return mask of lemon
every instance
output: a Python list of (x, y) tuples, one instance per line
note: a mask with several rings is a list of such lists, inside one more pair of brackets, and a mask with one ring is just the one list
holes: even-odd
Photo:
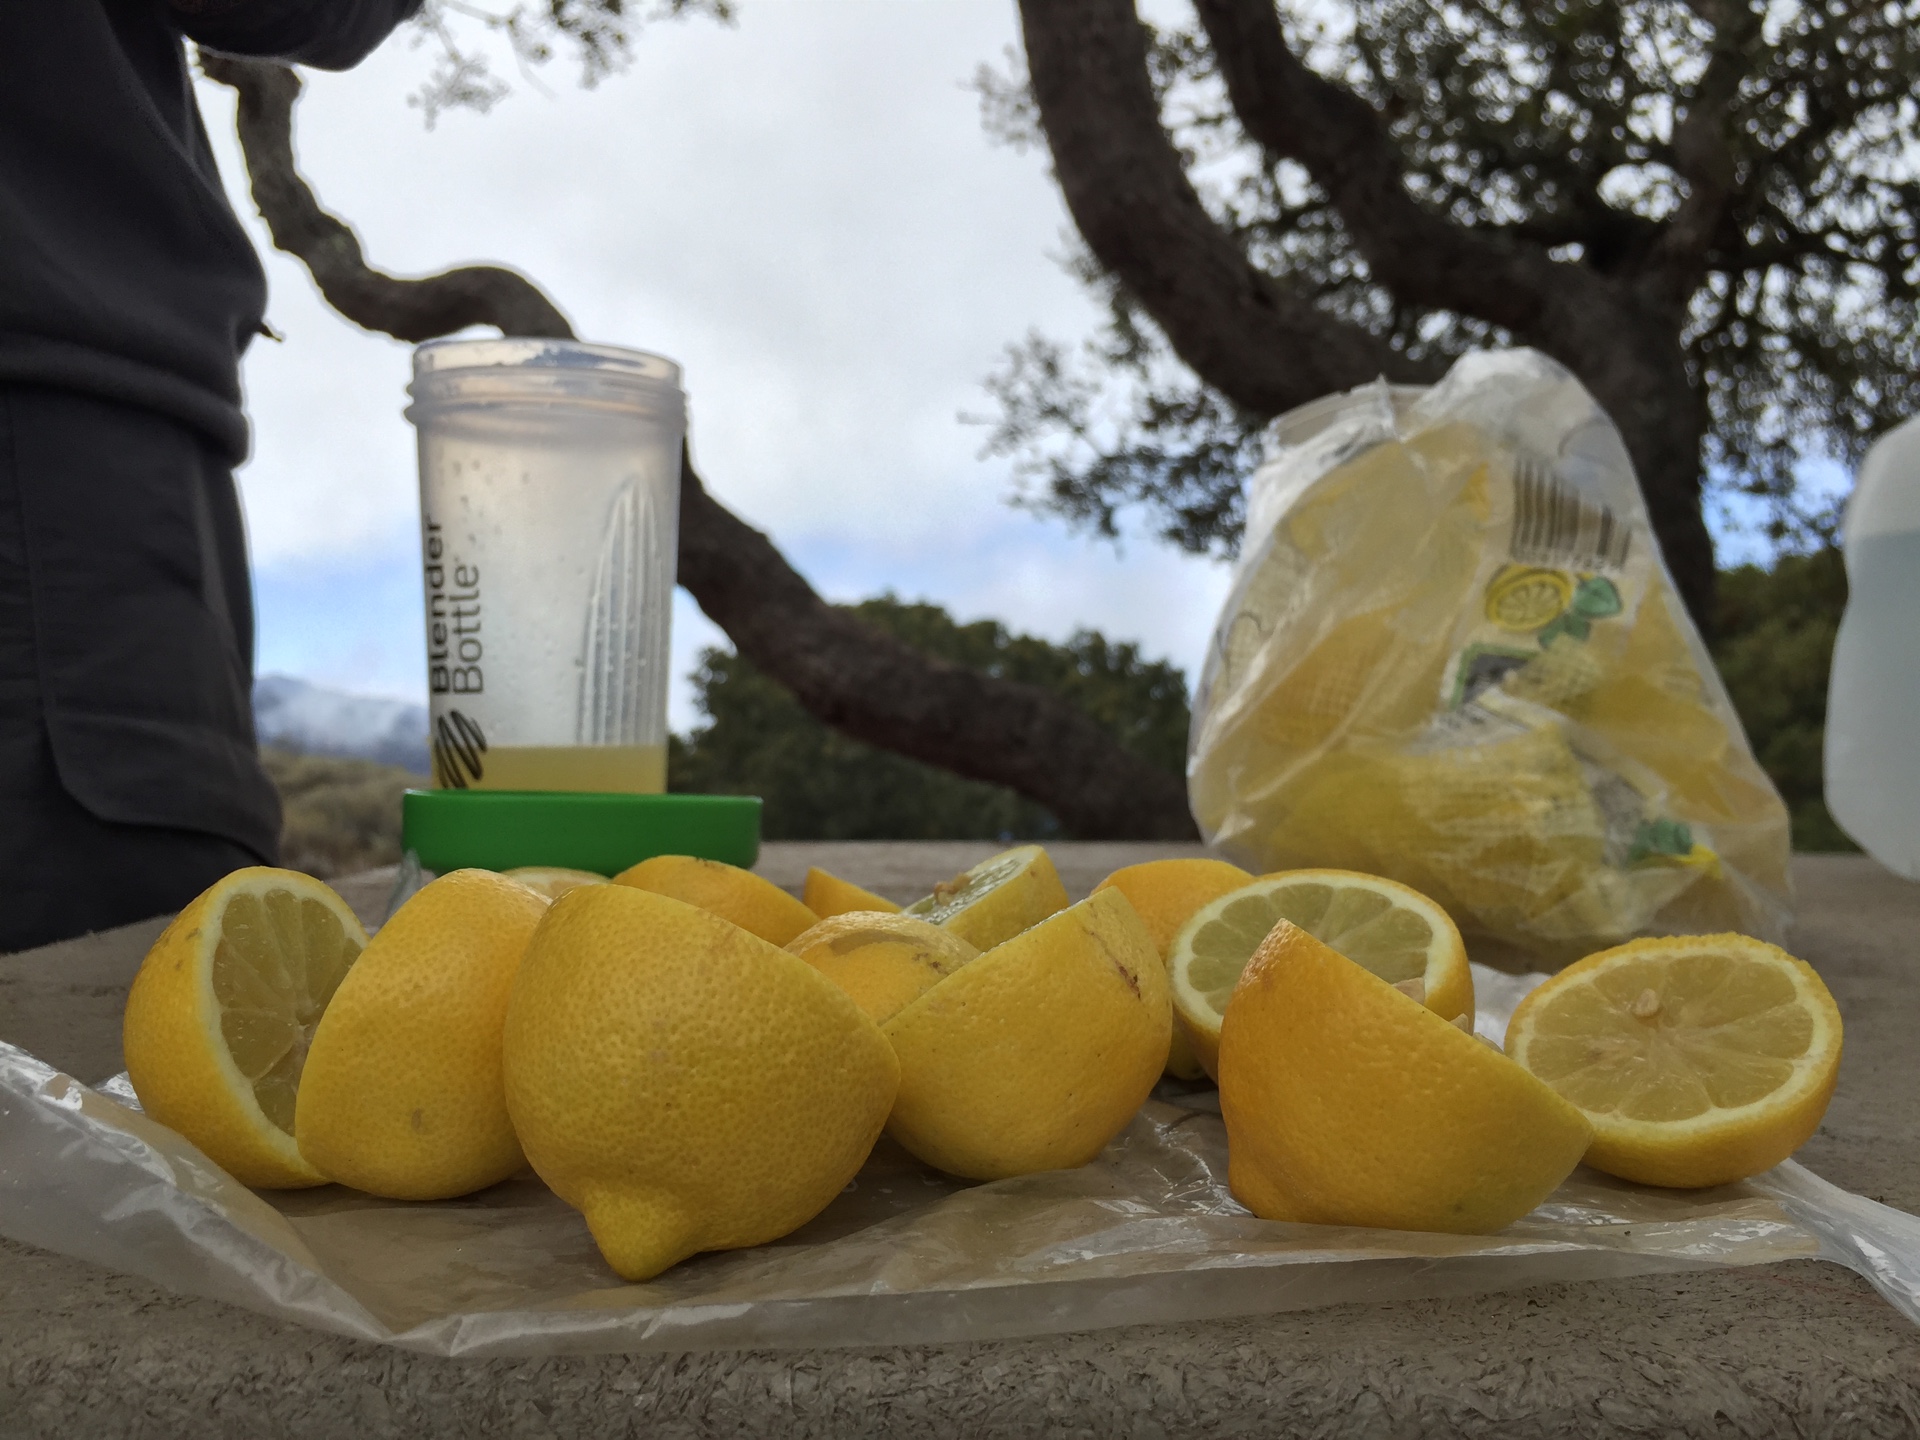
[(850, 912), (874, 912), (897, 913), (903, 908), (893, 902), (816, 867), (809, 867), (803, 889), (802, 902), (819, 917), (826, 918)]
[(1192, 915), (1175, 939), (1169, 961), (1174, 1006), (1203, 1068), (1216, 1077), (1221, 1017), (1248, 958), (1280, 920), (1289, 921), (1384, 980), (1398, 985), (1445, 1020), (1472, 1013), (1474, 1000), (1471, 971), (1462, 938), (1445, 911), (1417, 891), (1380, 877), (1333, 869), (1311, 869), (1270, 874), (1210, 902)]
[(850, 911), (821, 921), (783, 948), (809, 963), (845, 991), (876, 1024), (883, 1024), (926, 990), (980, 954), (976, 948), (953, 933), (912, 917), (895, 913)]
[(1842, 1050), (1842, 1017), (1814, 969), (1771, 944), (1736, 934), (1639, 939), (1588, 957), (1538, 986), (1517, 1007), (1506, 1036), (1507, 1053), (1584, 1112), (1596, 1130), (1587, 1163), (1623, 1178), (1661, 1186), (1694, 1187), (1731, 1183), (1786, 1159), (1817, 1128), (1834, 1088)]
[(599, 885), (609, 883), (608, 878), (595, 872), (559, 867), (525, 866), (511, 869), (503, 872), (507, 877), (552, 901), (572, 889), (585, 885)]
[(1593, 1133), (1586, 1116), (1523, 1068), (1305, 932), (1283, 921), (1249, 959), (1225, 1016), (1219, 1051), (1221, 1111), (1227, 1127), (1230, 1189), (1255, 1215), (1274, 1220), (1462, 1233), (1490, 1233), (1503, 1228), (1542, 1202), (1579, 1163)]
[(367, 942), (364, 930), (344, 901), (322, 882), (295, 872), (258, 866), (230, 873), (190, 903), (155, 941), (132, 984), (123, 1019), (123, 1049), (130, 1078), (146, 1114), (180, 1133), (241, 1182), (260, 1188), (320, 1185), (325, 1178), (302, 1158), (294, 1140), (296, 1098), (315, 1025)]
[(752, 872), (722, 862), (681, 855), (662, 855), (640, 862), (614, 877), (614, 883), (668, 896), (712, 912), (776, 946), (783, 946), (816, 923), (820, 917), (784, 890)]
[(1043, 920), (939, 981), (887, 1023), (883, 1031), (899, 1057), (902, 1079), (887, 1130), (903, 1147), (925, 1162), (955, 1175), (984, 1180), (1085, 1164), (1127, 1124), (1164, 1070), (1172, 1026), (1165, 973), (1146, 928), (1121, 892), (1110, 889)]
[(778, 1239), (812, 1218), (852, 1180), (881, 1131), (898, 1084), (898, 1061), (878, 1029), (839, 988), (808, 964), (703, 910), (654, 893), (619, 885), (577, 890), (558, 900), (531, 946), (514, 989), (504, 1040), (508, 1104), (529, 1161), (561, 1198), (581, 1211), (608, 1264), (629, 1281), (647, 1279), (697, 1251), (748, 1246)]
[[(1186, 922), (1202, 905), (1252, 882), (1255, 877), (1239, 867), (1220, 860), (1201, 858), (1178, 858), (1145, 862), (1117, 870), (1100, 882), (1094, 892), (1113, 887), (1125, 894), (1145, 924), (1164, 962), (1169, 962), (1173, 941)], [(1204, 1073), (1184, 1025), (1176, 1022), (1166, 1072), (1179, 1079), (1194, 1080)]]
[(907, 907), (905, 913), (945, 927), (980, 949), (991, 949), (1067, 906), (1069, 900), (1051, 860), (1041, 846), (1029, 845), (1006, 850), (983, 861), (949, 881), (935, 886), (934, 893)]
[(453, 1197), (500, 1182), (525, 1164), (507, 1114), (501, 1070), (501, 1036), (512, 979), (549, 902), (518, 883), (486, 870), (456, 870), (435, 880), (409, 899), (377, 933), (330, 1003), (313, 1036), (296, 1108), (295, 1132), (303, 1158), (328, 1178), (380, 1196), (417, 1200)]

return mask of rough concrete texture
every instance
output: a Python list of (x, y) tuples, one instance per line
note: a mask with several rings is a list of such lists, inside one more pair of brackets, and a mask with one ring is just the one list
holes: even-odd
[[(1314, 1435), (1539, 1435), (1874, 1436), (1920, 1434), (1920, 1333), (1849, 1272), (1812, 1262), (1736, 1271), (1566, 1285), (1448, 1301), (1345, 1306), (1251, 1320), (1117, 1330), (1035, 1340), (912, 1348), (506, 1361), (434, 1360), (318, 1334), (20, 1246), (0, 1244), (0, 1435), (413, 1436)], [(1803, 917), (1792, 946), (1821, 969), (1848, 1023), (1846, 1063), (1828, 1120), (1799, 1158), (1832, 1182), (1920, 1212), (1920, 1117), (1911, 1037), (1919, 1030), (1920, 891), (1856, 857), (1797, 861)], [(95, 1079), (117, 1067), (118, 993), (153, 927), (0, 960), (0, 1034)], [(788, 885), (815, 862), (887, 894), (909, 899), (992, 847), (769, 845), (761, 869)], [(1108, 869), (1164, 849), (1060, 845), (1055, 853), (1070, 890), (1080, 894)]]

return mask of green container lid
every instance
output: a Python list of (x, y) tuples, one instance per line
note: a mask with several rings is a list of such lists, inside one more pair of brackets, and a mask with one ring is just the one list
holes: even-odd
[(424, 868), (440, 873), (466, 867), (501, 870), (530, 865), (566, 867), (613, 875), (644, 859), (661, 854), (686, 854), (749, 868), (757, 861), (761, 799), (750, 796), (439, 789), (406, 791), (403, 802), (403, 847), (415, 852)]

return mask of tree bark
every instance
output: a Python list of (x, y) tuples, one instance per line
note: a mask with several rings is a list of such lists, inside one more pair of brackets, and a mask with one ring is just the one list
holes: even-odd
[[(1081, 711), (1053, 693), (930, 658), (819, 596), (767, 538), (712, 499), (683, 452), (677, 580), (755, 666), (791, 691), (808, 713), (856, 738), (977, 780), (1008, 786), (1050, 809), (1071, 834), (1087, 838), (1191, 839), (1195, 833), (1182, 781), (1136, 757)], [(476, 265), (412, 280), (371, 269), (351, 228), (324, 210), (295, 166), (291, 113), (302, 82), (290, 69), (275, 64), (206, 54), (201, 59), (207, 75), (237, 90), (238, 128), (256, 201), (278, 247), (303, 261), (328, 303), (359, 326), (415, 342), (477, 324), (494, 325), (507, 335), (573, 337), (567, 319), (529, 279), (505, 268)]]
[[(1702, 175), (1671, 244), (1652, 247), (1649, 268), (1615, 276), (1551, 258), (1538, 242), (1461, 226), (1423, 208), (1408, 191), (1383, 122), (1364, 98), (1311, 72), (1287, 47), (1272, 0), (1195, 0), (1231, 103), (1247, 135), (1272, 157), (1298, 161), (1329, 196), (1371, 276), (1403, 304), (1473, 315), (1552, 355), (1579, 376), (1614, 420), (1634, 461), (1656, 536), (1694, 620), (1710, 633), (1716, 572), (1700, 502), (1705, 406), (1680, 349), (1686, 307), (1729, 194), (1713, 152), (1714, 117), (1689, 115), (1682, 128)], [(1413, 364), (1372, 335), (1322, 312), (1258, 267), (1202, 207), (1162, 121), (1148, 76), (1145, 37), (1133, 0), (1019, 0), (1031, 87), (1068, 207), (1094, 255), (1145, 308), (1200, 380), (1256, 415), (1268, 416), (1380, 374), (1416, 382), (1435, 379), (1435, 366)], [(1696, 110), (1726, 103), (1728, 63), (1716, 58)]]
[(1432, 369), (1415, 365), (1368, 331), (1321, 310), (1263, 272), (1207, 213), (1164, 129), (1149, 81), (1144, 33), (1129, 0), (1024, 0), (1021, 7), (1030, 81), (1067, 207), (1094, 256), (1147, 309), (1182, 359), (1211, 386), (1253, 414), (1273, 415), (1331, 391), (1366, 383), (1384, 374), (1404, 381), (1436, 378)]

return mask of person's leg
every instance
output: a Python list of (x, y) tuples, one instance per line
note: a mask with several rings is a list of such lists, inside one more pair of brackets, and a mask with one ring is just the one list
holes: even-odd
[(252, 618), (241, 521), (229, 471), (193, 433), (161, 417), (80, 395), (21, 386), (0, 386), (0, 954), (177, 909), (223, 873), (275, 859), (279, 807), (254, 750), (250, 711)]

